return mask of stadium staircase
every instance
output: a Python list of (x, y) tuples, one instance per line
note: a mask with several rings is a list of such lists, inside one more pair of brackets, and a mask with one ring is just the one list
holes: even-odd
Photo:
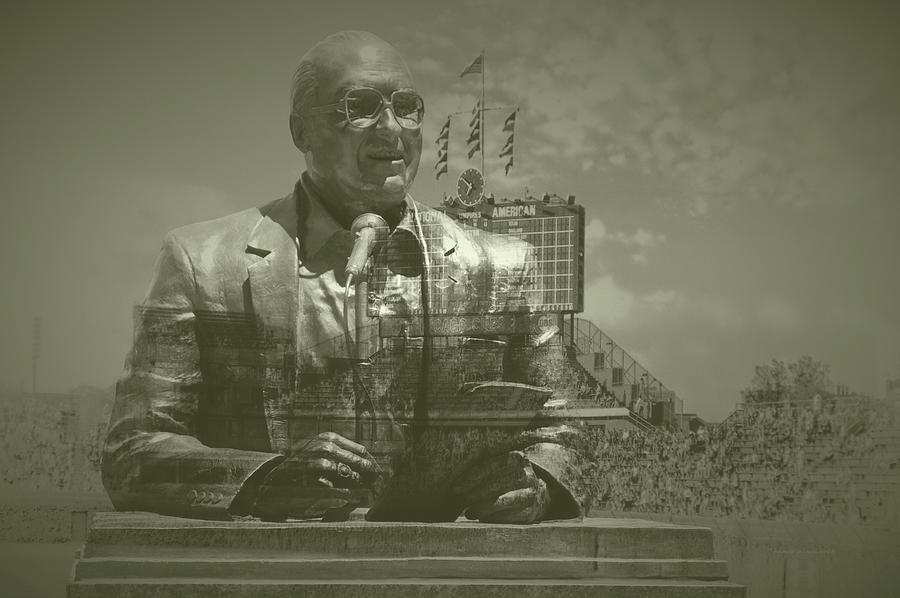
[[(588, 366), (588, 362), (593, 361), (595, 353), (605, 351), (603, 344), (604, 335), (600, 329), (590, 321), (579, 318), (573, 335), (570, 329), (566, 329), (561, 332), (563, 342), (570, 351), (571, 355), (594, 385), (599, 388), (603, 382), (597, 379), (592, 368)], [(657, 428), (643, 417), (629, 409), (629, 414), (625, 419), (636, 428), (645, 432), (651, 432)], [(589, 399), (569, 406), (573, 407), (596, 407), (596, 401)]]

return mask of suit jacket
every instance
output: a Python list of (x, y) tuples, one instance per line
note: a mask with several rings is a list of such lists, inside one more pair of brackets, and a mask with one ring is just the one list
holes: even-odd
[[(315, 382), (329, 376), (307, 378), (295, 368), (298, 251), (297, 210), (305, 192), (299, 183), (293, 193), (263, 206), (176, 229), (166, 236), (145, 301), (136, 311), (134, 343), (119, 381), (102, 463), (103, 482), (117, 510), (143, 510), (202, 519), (224, 519), (242, 487), (256, 483), (290, 452), (298, 437), (311, 437), (324, 428), (315, 417), (296, 417), (298, 388), (308, 387), (312, 402), (329, 403), (336, 386), (316, 395)], [(432, 228), (429, 257), (431, 300), (456, 313), (486, 313), (506, 307), (505, 297), (521, 296), (516, 287), (527, 275), (529, 246), (463, 227), (445, 215), (419, 206), (421, 216)], [(551, 488), (556, 517), (580, 516), (585, 496), (571, 452), (559, 442), (538, 436), (524, 451)], [(541, 370), (521, 363), (506, 371), (530, 372)], [(388, 435), (396, 445), (403, 435)], [(536, 358), (532, 351), (525, 360)]]

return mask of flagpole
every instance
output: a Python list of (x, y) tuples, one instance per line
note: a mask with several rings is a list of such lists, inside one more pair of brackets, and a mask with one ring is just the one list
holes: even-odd
[(480, 112), (481, 150), (481, 168), (482, 176), (486, 179), (487, 174), (485, 170), (485, 157), (486, 133), (484, 120), (485, 98), (485, 63), (484, 56), (485, 52), (482, 48), (482, 66), (481, 70), (482, 78), (482, 87)]

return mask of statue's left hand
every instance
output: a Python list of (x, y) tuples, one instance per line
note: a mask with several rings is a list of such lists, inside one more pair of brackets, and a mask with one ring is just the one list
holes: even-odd
[(532, 523), (540, 520), (549, 508), (550, 496), (546, 483), (536, 475), (531, 464), (521, 451), (513, 451), (506, 454), (493, 457), (475, 465), (455, 484), (455, 491), (468, 506), (465, 512), (467, 518), (488, 523)]

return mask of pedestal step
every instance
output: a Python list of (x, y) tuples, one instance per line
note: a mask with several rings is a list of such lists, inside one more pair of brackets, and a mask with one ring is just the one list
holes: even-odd
[(397, 523), (350, 521), (341, 523), (303, 522), (294, 523), (222, 522), (183, 519), (143, 513), (98, 513), (94, 517), (84, 555), (89, 558), (107, 556), (149, 556), (171, 558), (260, 555), (267, 558), (286, 553), (294, 557), (379, 557), (384, 558), (438, 556), (520, 556), (543, 557), (712, 559), (712, 535), (710, 529), (634, 519), (605, 519), (589, 518), (582, 521), (554, 521), (533, 525), (493, 525), (461, 521), (450, 523)]
[(588, 580), (545, 580), (448, 579), (404, 580), (364, 579), (350, 581), (340, 580), (272, 580), (260, 579), (241, 581), (202, 579), (189, 581), (179, 580), (137, 579), (127, 581), (117, 580), (95, 580), (89, 583), (77, 582), (69, 586), (69, 598), (174, 598), (179, 597), (256, 598), (417, 598), (425, 596), (432, 598), (709, 598), (745, 598), (744, 587), (724, 582), (677, 580), (592, 579)]
[(68, 588), (68, 598), (159, 598), (181, 596), (227, 598), (280, 598), (289, 596), (354, 597), (505, 598), (605, 596), (661, 597), (665, 596), (744, 597), (744, 588), (727, 582), (727, 564), (714, 559), (710, 529), (631, 519), (587, 519), (583, 521), (542, 522), (536, 525), (489, 525), (462, 521), (436, 524), (368, 522), (357, 520), (340, 523), (302, 522), (277, 524), (257, 522), (214, 522), (174, 518), (142, 513), (100, 513), (95, 516)]
[(548, 558), (423, 557), (401, 558), (285, 558), (275, 559), (245, 558), (211, 559), (179, 559), (98, 557), (79, 560), (74, 571), (74, 580), (153, 578), (214, 578), (226, 580), (259, 578), (268, 579), (329, 579), (333, 580), (427, 578), (563, 579), (580, 578), (685, 578), (707, 580), (727, 580), (727, 565), (724, 561), (684, 559)]

